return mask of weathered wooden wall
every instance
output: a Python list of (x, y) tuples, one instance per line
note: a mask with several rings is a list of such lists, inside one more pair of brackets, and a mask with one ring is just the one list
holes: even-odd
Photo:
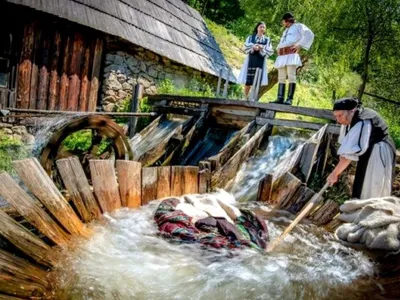
[(17, 79), (18, 84), (16, 102), (16, 107), (20, 108), (79, 111), (94, 111), (96, 108), (98, 95), (100, 70), (103, 47), (103, 40), (92, 31), (76, 26), (65, 26), (61, 23), (51, 22), (46, 19), (42, 21), (35, 20), (27, 22), (24, 29)]

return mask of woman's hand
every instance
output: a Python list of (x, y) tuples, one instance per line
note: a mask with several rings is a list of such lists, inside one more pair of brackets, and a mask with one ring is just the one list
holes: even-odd
[(253, 46), (253, 50), (255, 51), (259, 51), (260, 50), (260, 46), (257, 44)]
[(330, 187), (334, 185), (336, 182), (337, 184), (338, 178), (338, 174), (335, 173), (337, 172), (333, 172), (327, 177), (327, 181)]

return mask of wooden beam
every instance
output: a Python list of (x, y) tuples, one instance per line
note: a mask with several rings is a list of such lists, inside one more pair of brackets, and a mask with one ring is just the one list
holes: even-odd
[(198, 179), (199, 169), (198, 167), (190, 166), (185, 166), (184, 169), (184, 187), (183, 194), (196, 194), (199, 192)]
[(66, 244), (69, 240), (69, 235), (34, 201), (12, 178), (8, 173), (4, 172), (0, 174), (0, 195), (9, 203), (28, 221), (33, 225), (42, 233), (57, 244)]
[(12, 218), (0, 209), (0, 234), (3, 236), (16, 247), (30, 257), (36, 261), (41, 264), (49, 267), (53, 266), (56, 262), (55, 258), (53, 257), (51, 248), (40, 239), (24, 227), (18, 223)]
[(267, 123), (257, 131), (248, 142), (241, 147), (228, 161), (221, 169), (214, 173), (211, 180), (212, 184), (212, 188), (219, 187), (223, 189), (230, 179), (235, 177), (243, 162), (249, 157), (257, 151), (268, 125)]
[(281, 208), (286, 207), (296, 191), (302, 184), (300, 180), (291, 173), (288, 173), (274, 181), (272, 189), (271, 198), (271, 204), (274, 204), (276, 208)]
[(114, 167), (114, 164), (112, 160), (89, 160), (92, 181), (94, 192), (97, 199), (103, 212), (110, 212), (121, 207), (121, 202), (117, 180)]
[(90, 80), (90, 89), (88, 107), (88, 111), (95, 111), (96, 109), (98, 96), (98, 92), (100, 84), (100, 77), (101, 65), (103, 49), (103, 40), (97, 38), (92, 44), (93, 50), (93, 56), (91, 73)]
[(162, 100), (169, 101), (177, 101), (207, 104), (213, 105), (217, 105), (238, 106), (255, 108), (280, 112), (292, 113), (296, 114), (303, 115), (331, 120), (334, 120), (334, 118), (331, 110), (325, 109), (317, 109), (313, 108), (284, 105), (272, 103), (262, 103), (249, 101), (245, 101), (240, 99), (234, 100), (230, 100), (218, 98), (196, 97), (183, 96), (169, 95), (153, 95), (148, 97), (149, 103), (155, 103)]
[(171, 169), (171, 196), (180, 196), (184, 194), (184, 166), (172, 166)]
[[(279, 126), (290, 127), (308, 129), (315, 130), (319, 130), (327, 124), (316, 123), (303, 121), (292, 120), (274, 119), (269, 119), (260, 117), (256, 117), (256, 124), (259, 125), (270, 124), (275, 126)], [(329, 124), (327, 130), (327, 132), (338, 135), (340, 132), (340, 126), (335, 124)]]
[(24, 183), (29, 189), (43, 204), (50, 212), (69, 233), (73, 235), (78, 235), (85, 234), (86, 230), (83, 224), (68, 203), (64, 198), (51, 179), (47, 174), (36, 158), (27, 159), (13, 162), (13, 166), (17, 173)]
[(133, 161), (117, 160), (116, 165), (117, 174), (118, 178), (120, 195), (121, 199), (121, 203), (123, 207), (136, 208), (141, 207), (141, 185), (142, 181), (141, 176), (141, 164)]
[(58, 71), (59, 69), (59, 64), (61, 45), (61, 35), (59, 32), (55, 32), (52, 52), (52, 56), (50, 66), (50, 71), (49, 90), (48, 103), (47, 107), (50, 111), (58, 108), (59, 97), (60, 83), (60, 75)]
[(200, 116), (207, 111), (203, 109), (191, 108), (175, 107), (158, 105), (153, 107), (154, 111), (160, 114), (175, 114), (193, 116)]
[(157, 194), (156, 199), (160, 199), (162, 198), (169, 197), (171, 194), (171, 167), (169, 166), (165, 166), (161, 167), (157, 167)]
[(158, 178), (157, 167), (144, 167), (146, 168), (142, 168), (142, 205), (145, 205), (151, 201), (157, 199), (157, 180)]
[(258, 191), (257, 196), (257, 201), (263, 202), (270, 203), (272, 191), (273, 175), (271, 174), (266, 174), (262, 180), (259, 183)]

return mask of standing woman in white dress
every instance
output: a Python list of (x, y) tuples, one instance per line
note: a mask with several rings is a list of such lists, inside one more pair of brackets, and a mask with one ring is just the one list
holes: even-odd
[(331, 174), (327, 177), (327, 182), (331, 185), (335, 184), (338, 180), (339, 175), (349, 166), (352, 161), (357, 161), (357, 167), (353, 187), (352, 198), (362, 199), (366, 199), (378, 197), (390, 196), (392, 187), (395, 163), (395, 157), (396, 149), (393, 141), (389, 135), (388, 127), (382, 117), (375, 111), (371, 109), (361, 107), (356, 98), (344, 98), (336, 101), (333, 108), (335, 117), (338, 123), (342, 125), (339, 141), (341, 145), (338, 150), (340, 160), (338, 164)]
[[(301, 60), (299, 53), (300, 49), (308, 50), (312, 45), (314, 38), (314, 34), (308, 27), (303, 24), (296, 22), (294, 16), (290, 13), (285, 13), (282, 18), (282, 24), (285, 28), (277, 48), (278, 56), (275, 62), (275, 66), (278, 70), (278, 82), (279, 82), (277, 99), (272, 103), (275, 103), (291, 105), (292, 103), (296, 87), (296, 73), (297, 67), (303, 66)], [(288, 95), (286, 101), (284, 101), (286, 85), (286, 79), (288, 79), (289, 84)]]
[(244, 63), (241, 69), (238, 79), (238, 84), (245, 84), (245, 95), (247, 99), (247, 97), (254, 80), (256, 69), (258, 68), (262, 69), (262, 76), (261, 85), (267, 85), (268, 83), (267, 58), (273, 54), (273, 50), (270, 38), (264, 35), (266, 28), (265, 22), (259, 22), (254, 29), (253, 34), (247, 37), (245, 44), (245, 52), (247, 55)]

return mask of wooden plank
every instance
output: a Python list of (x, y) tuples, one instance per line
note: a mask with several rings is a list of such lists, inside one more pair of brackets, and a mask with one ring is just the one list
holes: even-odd
[(311, 175), (312, 170), (315, 162), (318, 149), (319, 145), (319, 143), (314, 141), (309, 141), (311, 142), (306, 143), (303, 148), (299, 166), (302, 173), (304, 177), (304, 182), (307, 183)]
[(302, 184), (300, 180), (292, 174), (288, 172), (284, 175), (276, 180), (273, 184), (270, 203), (275, 205), (276, 208), (281, 208), (286, 207), (287, 203), (293, 196), (296, 191)]
[(34, 33), (36, 27), (34, 23), (30, 23), (25, 26), (24, 31), (24, 35), (22, 43), (22, 48), (19, 67), (18, 70), (18, 75), (17, 104), (17, 108), (22, 108), (26, 109), (29, 108), (30, 94), (30, 85), (32, 66), (32, 55), (34, 40)]
[(184, 173), (185, 167), (181, 166), (172, 166), (171, 169), (171, 196), (180, 196), (184, 194)]
[(62, 56), (62, 67), (61, 71), (60, 88), (59, 105), (59, 109), (63, 111), (67, 110), (68, 104), (68, 99), (69, 81), (68, 70), (70, 62), (71, 56), (72, 38), (68, 36), (67, 35), (64, 39), (62, 49), (63, 49)]
[(32, 63), (30, 83), (30, 93), (29, 108), (32, 109), (37, 109), (38, 95), (39, 72), (39, 67), (41, 59), (40, 55), (41, 53), (41, 45), (42, 35), (43, 31), (42, 28), (36, 28), (33, 47), (32, 52)]
[(32, 264), (5, 251), (0, 250), (0, 290), (1, 292), (15, 296), (22, 297), (45, 296), (49, 286), (49, 283), (46, 278), (46, 272), (32, 265)]
[(160, 199), (162, 198), (169, 197), (171, 194), (171, 167), (169, 166), (165, 166), (161, 167), (157, 167), (157, 195), (156, 199)]
[(157, 180), (158, 176), (157, 167), (146, 167), (142, 169), (142, 205), (145, 205), (151, 201), (157, 199)]
[(199, 172), (199, 168), (198, 167), (190, 166), (186, 166), (184, 169), (184, 194), (194, 194), (199, 192), (198, 177)]
[(133, 161), (117, 160), (116, 165), (121, 201), (122, 206), (132, 208), (137, 208), (141, 206), (141, 182), (142, 184), (141, 175), (141, 164)]
[(309, 188), (303, 185), (301, 185), (296, 191), (292, 197), (293, 201), (291, 201), (291, 203), (289, 207), (287, 207), (288, 211), (294, 214), (295, 214), (299, 213), (306, 204), (315, 194), (316, 193)]
[(94, 192), (98, 201), (103, 212), (110, 212), (121, 207), (121, 203), (118, 185), (115, 172), (114, 165), (112, 160), (90, 160), (90, 169)]
[(82, 35), (78, 33), (75, 33), (72, 48), (72, 53), (70, 65), (69, 70), (69, 76), (68, 97), (68, 101), (67, 110), (72, 111), (78, 111), (78, 105), (80, 89), (81, 79), (80, 81), (81, 71), (81, 65), (83, 58), (83, 52), (84, 44)]
[(38, 99), (36, 107), (38, 109), (47, 109), (48, 90), (49, 84), (49, 65), (50, 59), (49, 55), (50, 45), (50, 37), (47, 32), (43, 37), (43, 41), (42, 42), (40, 51), (41, 55), (40, 62), (39, 76), (38, 91)]
[(312, 222), (318, 226), (326, 225), (327, 224), (332, 221), (333, 218), (339, 213), (340, 213), (339, 204), (332, 200), (328, 200), (311, 216), (309, 218)]
[(207, 104), (214, 105), (237, 106), (270, 110), (280, 112), (292, 113), (296, 114), (303, 115), (331, 120), (334, 120), (334, 118), (331, 110), (325, 109), (318, 109), (306, 107), (283, 105), (272, 103), (263, 103), (248, 101), (244, 101), (240, 99), (235, 100), (231, 100), (218, 98), (196, 97), (188, 96), (166, 95), (152, 95), (148, 97), (149, 104), (155, 103), (161, 101), (171, 101), (173, 100), (177, 101)]
[(90, 63), (90, 46), (86, 46), (84, 52), (82, 69), (81, 80), (81, 88), (79, 96), (79, 111), (86, 111), (88, 110), (88, 106), (90, 91), (89, 71)]
[(174, 114), (192, 116), (196, 116), (198, 117), (202, 115), (202, 114), (207, 111), (205, 109), (193, 108), (176, 107), (164, 106), (154, 106), (152, 110), (160, 114)]
[(59, 84), (60, 79), (60, 75), (58, 72), (58, 66), (60, 57), (61, 45), (61, 35), (59, 32), (55, 32), (54, 37), (54, 41), (51, 52), (52, 53), (50, 67), (49, 91), (49, 93), (47, 106), (49, 110), (55, 110), (58, 106), (59, 96), (60, 82)]
[(93, 45), (94, 50), (93, 51), (93, 59), (90, 80), (90, 90), (88, 102), (88, 111), (95, 111), (96, 109), (97, 103), (98, 93), (100, 82), (100, 73), (101, 63), (103, 48), (103, 40), (97, 38)]
[(78, 188), (77, 178), (71, 165), (70, 161), (67, 157), (66, 159), (60, 159), (56, 161), (57, 167), (65, 187), (69, 194), (71, 199), (79, 214), (81, 219), (85, 222), (89, 222), (93, 220), (91, 216), (86, 207)]
[(13, 162), (13, 167), (23, 182), (29, 189), (43, 204), (58, 221), (70, 234), (75, 235), (85, 234), (86, 232), (83, 224), (68, 203), (64, 198), (51, 179), (47, 174), (36, 158), (31, 158)]
[(30, 257), (36, 261), (41, 264), (49, 267), (53, 266), (57, 262), (52, 254), (51, 248), (40, 239), (18, 223), (12, 218), (0, 209), (0, 234), (4, 237), (16, 247)]
[(199, 187), (199, 191), (197, 191), (201, 194), (208, 193), (210, 190), (211, 181), (210, 183), (211, 178), (211, 175), (209, 170), (208, 169), (204, 169), (200, 171), (199, 172), (199, 181), (198, 185)]
[(257, 196), (257, 201), (269, 203), (271, 198), (272, 191), (273, 175), (271, 174), (266, 174), (259, 184)]
[(82, 165), (77, 157), (69, 157), (68, 159), (72, 170), (75, 176), (76, 181), (77, 189), (84, 203), (87, 210), (90, 215), (90, 219), (93, 220), (99, 219), (101, 217), (102, 213), (101, 209), (98, 203), (93, 194), (87, 178), (83, 169)]
[(221, 169), (214, 173), (211, 180), (212, 184), (212, 188), (219, 187), (223, 189), (229, 180), (235, 177), (243, 162), (249, 157), (257, 151), (260, 144), (263, 138), (268, 125), (267, 123), (257, 131), (246, 144), (243, 145), (228, 161)]
[(69, 235), (31, 198), (28, 195), (12, 178), (8, 173), (4, 172), (0, 174), (0, 195), (18, 211), (21, 215), (41, 232), (56, 244), (66, 244), (69, 240)]
[[(308, 122), (304, 121), (276, 119), (269, 119), (260, 117), (256, 117), (256, 124), (259, 125), (270, 124), (275, 126), (279, 126), (290, 127), (308, 129), (315, 130), (319, 130), (327, 124)], [(330, 124), (327, 129), (327, 132), (338, 135), (340, 132), (340, 126), (335, 124)]]

